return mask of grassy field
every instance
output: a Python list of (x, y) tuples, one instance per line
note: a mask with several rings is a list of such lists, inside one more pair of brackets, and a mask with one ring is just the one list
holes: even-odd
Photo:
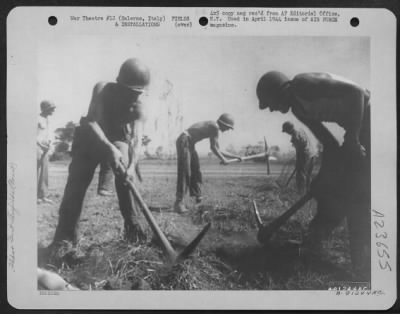
[[(162, 229), (177, 250), (182, 249), (208, 221), (213, 225), (191, 258), (171, 268), (166, 266), (164, 255), (148, 230), (148, 242), (140, 245), (130, 244), (122, 239), (123, 224), (116, 197), (97, 197), (97, 174), (89, 187), (79, 225), (80, 240), (75, 252), (81, 259), (79, 263), (71, 262), (66, 259), (59, 265), (45, 265), (49, 269), (59, 273), (74, 285), (82, 289), (100, 290), (141, 289), (186, 290), (190, 289), (215, 290), (326, 289), (335, 282), (349, 279), (350, 264), (345, 226), (339, 227), (325, 245), (329, 262), (308, 256), (299, 256), (296, 246), (288, 244), (288, 240), (300, 241), (314, 213), (315, 203), (311, 201), (288, 221), (277, 234), (271, 245), (263, 248), (256, 240), (257, 230), (252, 211), (252, 200), (257, 202), (262, 218), (266, 222), (281, 214), (299, 198), (292, 185), (281, 190), (276, 183), (282, 166), (272, 164), (271, 175), (267, 177), (265, 164), (252, 162), (223, 167), (212, 161), (203, 162), (204, 186), (204, 202), (197, 206), (189, 198), (186, 203), (191, 210), (187, 215), (174, 214), (171, 210), (174, 201), (176, 178), (174, 161), (164, 162), (143, 162), (142, 169), (144, 180), (140, 187), (142, 194), (148, 205), (154, 209), (153, 214)], [(67, 176), (67, 162), (50, 163), (50, 197), (55, 203), (51, 205), (43, 204), (37, 206), (39, 248), (47, 246), (52, 240), (57, 222), (58, 212)]]

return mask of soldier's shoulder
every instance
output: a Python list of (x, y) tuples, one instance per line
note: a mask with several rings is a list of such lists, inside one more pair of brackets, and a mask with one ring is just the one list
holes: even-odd
[(218, 128), (218, 123), (217, 122), (213, 120), (208, 120), (210, 121), (206, 121), (207, 124), (212, 126)]
[(292, 80), (292, 84), (298, 85), (311, 84), (315, 84), (320, 82), (324, 80), (328, 80), (332, 79), (331, 75), (327, 73), (319, 72), (309, 72), (307, 73), (301, 73), (296, 75)]
[(113, 83), (102, 81), (100, 81), (96, 83), (94, 87), (94, 92), (96, 93), (100, 93), (107, 88), (113, 84)]
[(210, 121), (212, 120), (206, 122), (206, 123), (209, 128), (217, 133), (218, 133), (219, 129), (219, 126), (217, 122), (215, 121)]

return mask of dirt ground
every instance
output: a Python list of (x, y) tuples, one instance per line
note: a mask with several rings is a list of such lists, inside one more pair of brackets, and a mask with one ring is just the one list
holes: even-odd
[[(143, 196), (160, 226), (178, 252), (201, 230), (206, 223), (211, 222), (211, 228), (191, 257), (178, 265), (169, 267), (149, 228), (147, 244), (129, 244), (122, 239), (123, 224), (116, 197), (97, 197), (97, 173), (89, 187), (79, 225), (80, 242), (73, 252), (81, 259), (69, 261), (66, 257), (62, 264), (55, 265), (49, 264), (41, 265), (60, 274), (72, 284), (82, 289), (97, 290), (143, 289), (164, 290), (186, 290), (190, 289), (213, 290), (327, 289), (338, 282), (350, 280), (350, 264), (345, 223), (337, 229), (325, 246), (326, 257), (322, 260), (313, 255), (300, 254), (295, 241), (301, 241), (305, 231), (315, 211), (315, 203), (311, 201), (285, 224), (268, 246), (261, 246), (256, 239), (257, 229), (252, 210), (252, 200), (256, 201), (263, 221), (268, 222), (282, 213), (299, 198), (292, 184), (282, 189), (275, 183), (283, 167), (272, 164), (271, 175), (267, 176), (265, 164), (249, 163), (225, 167), (209, 162), (203, 162), (204, 202), (197, 206), (187, 196), (187, 204), (191, 211), (186, 215), (178, 215), (171, 211), (175, 193), (175, 163), (171, 161), (161, 164), (154, 162), (143, 162), (142, 169), (144, 180), (140, 187)], [(68, 162), (57, 162), (50, 165), (50, 197), (55, 204), (39, 204), (37, 215), (39, 248), (49, 245), (54, 234), (58, 216), (58, 210), (67, 177)]]

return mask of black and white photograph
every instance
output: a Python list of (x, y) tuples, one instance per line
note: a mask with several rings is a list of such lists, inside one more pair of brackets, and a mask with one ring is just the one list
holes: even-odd
[[(11, 119), (17, 118), (17, 106), (30, 107), (23, 117), (29, 131), (16, 132), (9, 121), (8, 133), (20, 139), (10, 148), (16, 159), (8, 159), (9, 186), (8, 219), (14, 223), (27, 210), (32, 220), (24, 231), (9, 224), (9, 232), (18, 232), (14, 239), (30, 238), (29, 260), (16, 250), (19, 245), (10, 241), (8, 249), (14, 251), (8, 272), (14, 272), (20, 259), (32, 274), (28, 285), (42, 299), (52, 296), (51, 305), (57, 304), (57, 298), (94, 293), (89, 306), (82, 300), (79, 307), (94, 308), (107, 302), (107, 293), (134, 293), (145, 289), (146, 299), (137, 308), (161, 308), (166, 298), (166, 308), (192, 308), (188, 300), (174, 302), (166, 296), (156, 306), (150, 298), (154, 291), (185, 293), (192, 291), (208, 292), (211, 301), (215, 292), (242, 293), (243, 305), (250, 293), (279, 293), (280, 305), (271, 302), (271, 308), (294, 309), (334, 309), (356, 297), (360, 309), (381, 296), (388, 308), (395, 292), (386, 290), (374, 282), (396, 276), (395, 244), (396, 226), (396, 132), (385, 138), (395, 127), (395, 44), (380, 47), (386, 56), (377, 57), (373, 36), (392, 28), (390, 23), (375, 33), (360, 26), (360, 33), (347, 17), (355, 13), (337, 10), (299, 9), (287, 10), (210, 8), (194, 9), (130, 8), (59, 9), (47, 20), (49, 9), (40, 13), (42, 21), (30, 30), (12, 22), (17, 16), (29, 13), (29, 9), (17, 10), (8, 22), (13, 26), (9, 45), (16, 53), (9, 55), (9, 79)], [(291, 301), (290, 292), (320, 292), (332, 304), (308, 304), (298, 295)], [(32, 56), (17, 59), (28, 48), (18, 45), (18, 36), (29, 37), (35, 35)], [(203, 308), (236, 308), (221, 299), (196, 307)], [(386, 77), (373, 78), (377, 67), (388, 68), (394, 68)], [(30, 85), (29, 98), (17, 92), (17, 83)], [(119, 308), (136, 309), (135, 305), (125, 302)], [(27, 64), (29, 75), (19, 77)], [(247, 307), (268, 309), (268, 300), (262, 306)], [(26, 205), (12, 206), (25, 198)], [(36, 153), (36, 174), (33, 163), (34, 149)], [(21, 155), (22, 146), (30, 147)]]

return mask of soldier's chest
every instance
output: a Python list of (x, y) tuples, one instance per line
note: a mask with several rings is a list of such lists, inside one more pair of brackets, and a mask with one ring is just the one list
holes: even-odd
[(311, 119), (323, 122), (335, 122), (339, 124), (345, 124), (346, 117), (348, 110), (348, 106), (342, 97), (321, 97), (314, 99), (306, 99), (296, 95), (295, 99), (295, 103), (293, 106), (293, 113), (298, 116), (308, 119)]

